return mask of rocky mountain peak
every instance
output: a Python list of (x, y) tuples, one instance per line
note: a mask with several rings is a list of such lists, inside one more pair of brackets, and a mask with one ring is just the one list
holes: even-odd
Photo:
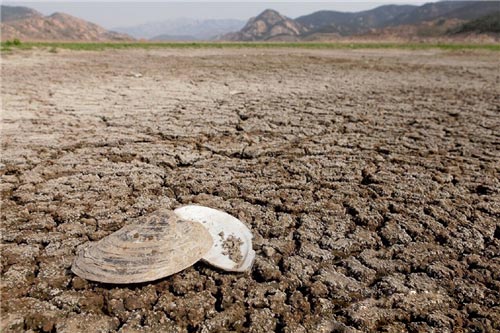
[(276, 11), (271, 9), (267, 9), (255, 17), (250, 19), (240, 32), (225, 35), (222, 39), (233, 40), (241, 40), (245, 41), (262, 40), (273, 40), (294, 39), (306, 31), (306, 28), (302, 25), (294, 20), (282, 15)]
[(56, 19), (78, 19), (68, 14), (60, 12), (56, 12), (48, 16), (49, 18)]
[(282, 21), (286, 21), (288, 19), (275, 10), (271, 9), (266, 9), (254, 19), (256, 20), (260, 20), (264, 21), (269, 24), (272, 25), (276, 24)]

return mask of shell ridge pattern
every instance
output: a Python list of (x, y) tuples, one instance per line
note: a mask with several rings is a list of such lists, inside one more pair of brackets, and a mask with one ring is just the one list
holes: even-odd
[(118, 231), (82, 249), (77, 256), (72, 267), (74, 273), (86, 279), (109, 283), (136, 283), (156, 280), (178, 272), (190, 266), (199, 260), (211, 248), (213, 241), (208, 231), (199, 223), (187, 221), (183, 221), (171, 212), (160, 211), (147, 216), (143, 216), (135, 219)]

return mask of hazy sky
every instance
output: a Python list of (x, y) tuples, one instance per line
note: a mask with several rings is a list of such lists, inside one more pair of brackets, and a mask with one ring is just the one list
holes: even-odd
[(26, 1), (2, 1), (2, 4), (9, 5), (26, 6), (37, 10), (46, 15), (56, 12), (63, 12), (98, 24), (108, 29), (114, 27), (131, 26), (143, 23), (160, 21), (173, 18), (221, 19), (226, 18), (232, 18), (245, 20), (258, 14), (265, 9), (270, 8), (274, 9), (285, 15), (293, 18), (323, 9), (354, 12), (373, 8), (381, 5), (391, 3), (420, 5), (426, 1), (349, 1), (317, 1), (313, 2), (297, 1), (293, 2), (287, 1), (254, 1), (250, 2), (230, 1), (221, 2), (205, 1), (164, 1), (148, 2), (126, 1), (60, 1), (56, 2), (38, 1), (27, 2)]

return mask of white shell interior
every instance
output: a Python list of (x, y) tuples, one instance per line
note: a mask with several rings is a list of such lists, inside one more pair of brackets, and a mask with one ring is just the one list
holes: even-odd
[[(252, 247), (252, 235), (249, 229), (238, 219), (224, 212), (214, 209), (202, 206), (192, 205), (181, 207), (173, 211), (181, 219), (200, 223), (207, 228), (213, 239), (213, 247), (204, 255), (202, 259), (214, 266), (227, 271), (240, 272), (250, 270), (253, 264), (255, 257), (255, 252)], [(228, 239), (239, 239), (239, 249), (241, 256), (236, 256), (242, 259), (235, 261), (232, 259), (224, 245), (228, 243)]]

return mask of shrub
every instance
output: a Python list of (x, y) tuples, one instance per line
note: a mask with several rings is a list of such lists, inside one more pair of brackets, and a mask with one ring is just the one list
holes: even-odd
[(12, 40), (8, 40), (5, 42), (5, 46), (9, 47), (12, 46), (17, 46), (21, 45), (21, 41), (18, 39), (16, 38), (11, 41)]

